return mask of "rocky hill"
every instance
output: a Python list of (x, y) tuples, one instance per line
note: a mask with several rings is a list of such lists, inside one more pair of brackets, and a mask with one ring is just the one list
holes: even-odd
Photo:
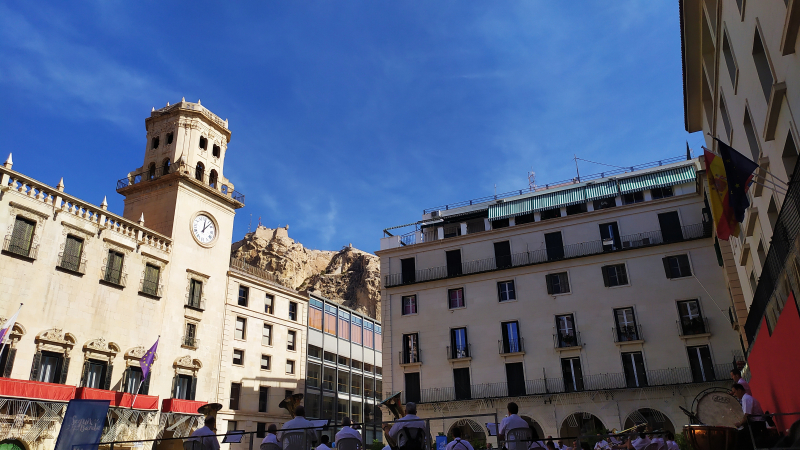
[(347, 246), (338, 251), (325, 251), (308, 249), (288, 236), (288, 227), (273, 229), (260, 226), (253, 232), (249, 233), (240, 241), (232, 244), (231, 255), (274, 274), (286, 285), (298, 290), (304, 290), (321, 295), (374, 318), (380, 318), (380, 275), (379, 258), (375, 255)]

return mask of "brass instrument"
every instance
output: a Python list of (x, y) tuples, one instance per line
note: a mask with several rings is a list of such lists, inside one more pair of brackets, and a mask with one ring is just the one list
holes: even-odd
[(293, 394), (285, 398), (278, 406), (284, 408), (288, 411), (292, 418), (295, 418), (295, 410), (297, 406), (299, 406), (304, 396), (303, 394)]
[(222, 409), (223, 405), (219, 403), (209, 403), (202, 406), (198, 408), (198, 413), (199, 413), (207, 417), (206, 418), (210, 417), (214, 417), (214, 423), (212, 426), (208, 427), (215, 432), (217, 431), (216, 424), (216, 420), (217, 412)]
[(641, 423), (627, 429), (619, 431), (617, 431), (614, 429), (612, 429), (612, 433), (615, 434), (622, 434), (631, 431), (636, 430), (636, 429), (646, 425), (646, 423)]
[[(392, 414), (395, 421), (405, 416), (405, 409), (401, 402), (401, 392), (397, 392), (381, 402), (380, 405), (385, 406)], [(385, 424), (383, 428), (384, 438), (385, 440), (392, 450), (398, 450), (399, 447), (397, 443), (389, 436), (388, 431), (390, 428), (389, 424)]]

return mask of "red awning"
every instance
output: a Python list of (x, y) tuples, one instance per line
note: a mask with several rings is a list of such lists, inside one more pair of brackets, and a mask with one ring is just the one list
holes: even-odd
[(162, 405), (161, 412), (168, 412), (190, 414), (199, 414), (196, 410), (200, 407), (208, 403), (206, 402), (171, 398), (162, 400)]
[[(117, 407), (130, 408), (134, 396), (132, 394), (107, 390), (97, 389), (83, 387), (76, 389), (76, 399), (90, 399), (109, 400), (112, 407)], [(133, 409), (146, 410), (158, 410), (158, 396), (140, 395), (136, 396), (136, 401)]]
[(24, 398), (38, 400), (45, 400), (63, 402), (67, 402), (75, 397), (76, 387), (60, 384), (21, 380), (6, 378), (0, 378), (0, 397)]

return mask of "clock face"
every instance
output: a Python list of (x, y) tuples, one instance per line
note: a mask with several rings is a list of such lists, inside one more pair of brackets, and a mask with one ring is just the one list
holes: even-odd
[(214, 222), (206, 214), (200, 214), (195, 217), (192, 226), (192, 230), (195, 237), (198, 241), (204, 244), (208, 244), (212, 242), (216, 235), (216, 230)]

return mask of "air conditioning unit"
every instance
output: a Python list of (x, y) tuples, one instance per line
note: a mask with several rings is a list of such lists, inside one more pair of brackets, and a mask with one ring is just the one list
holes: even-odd
[(440, 217), (441, 213), (441, 211), (437, 210), (431, 212), (431, 216), (432, 218), (436, 218)]

